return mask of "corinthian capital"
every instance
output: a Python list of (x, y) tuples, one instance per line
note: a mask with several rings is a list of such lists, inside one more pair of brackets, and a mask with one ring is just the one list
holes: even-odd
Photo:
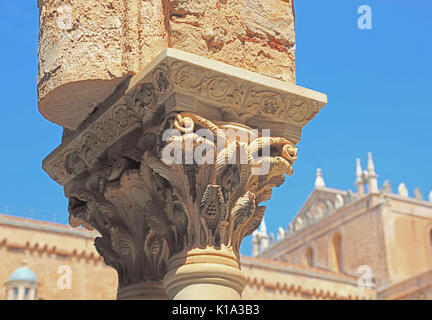
[(156, 203), (163, 204), (159, 210), (167, 219), (173, 231), (171, 239), (175, 241), (170, 247), (170, 254), (177, 254), (181, 251), (188, 251), (194, 248), (204, 248), (209, 246), (217, 248), (224, 247), (232, 248), (237, 256), (242, 239), (253, 232), (260, 224), (266, 208), (258, 205), (262, 202), (270, 199), (273, 187), (281, 185), (284, 181), (284, 174), (292, 175), (292, 166), (297, 157), (297, 147), (287, 139), (274, 137), (264, 137), (257, 131), (245, 126), (231, 123), (222, 123), (216, 124), (198, 115), (187, 113), (166, 119), (173, 124), (171, 133), (180, 132), (168, 138), (157, 147), (157, 154), (146, 152), (141, 163), (141, 175), (150, 192), (153, 185), (163, 186), (154, 194), (157, 198)]
[(313, 118), (325, 103), (325, 96), (302, 88), (284, 86), (278, 81), (250, 73), (240, 72), (235, 68), (184, 53), (170, 50), (164, 53), (99, 107), (79, 129), (64, 138), (63, 144), (44, 160), (44, 168), (52, 178), (64, 186), (69, 202), (70, 224), (98, 230), (101, 236), (95, 240), (95, 246), (108, 264), (117, 270), (119, 279), (119, 298), (159, 298), (165, 295), (164, 284), (170, 298), (188, 298), (204, 282), (217, 291), (221, 286), (228, 288), (230, 298), (240, 298), (246, 280), (240, 271), (239, 250), (242, 239), (257, 229), (263, 217), (265, 208), (259, 204), (270, 199), (273, 188), (282, 185), (286, 174), (291, 175), (302, 127)]

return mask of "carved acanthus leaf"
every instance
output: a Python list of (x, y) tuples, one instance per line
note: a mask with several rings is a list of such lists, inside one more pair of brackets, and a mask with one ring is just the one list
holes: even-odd
[[(102, 236), (95, 243), (106, 262), (118, 271), (120, 286), (141, 281), (157, 281), (163, 278), (170, 256), (209, 246), (216, 248), (223, 246), (230, 247), (237, 255), (243, 238), (253, 232), (261, 222), (265, 209), (260, 203), (269, 199), (273, 188), (283, 183), (285, 174), (292, 174), (292, 166), (297, 156), (297, 147), (284, 138), (263, 137), (242, 126), (241, 131), (248, 133), (248, 140), (242, 140), (225, 133), (225, 128), (199, 116), (189, 113), (168, 116), (160, 126), (166, 129), (178, 129), (179, 134), (166, 139), (156, 136), (165, 133), (156, 127), (153, 131), (129, 135), (136, 140), (136, 147), (129, 142), (112, 148), (105, 157), (98, 157), (98, 164), (92, 167), (79, 164), (72, 172), (79, 173), (68, 188), (67, 196), (71, 198), (70, 209), (71, 223), (91, 226), (98, 230)], [(151, 99), (151, 92), (164, 89), (163, 78), (159, 89), (154, 86), (142, 87), (142, 91), (135, 92), (133, 108), (143, 108), (154, 103)], [(163, 157), (166, 147), (179, 156), (180, 162), (170, 161)], [(194, 162), (197, 148), (204, 151), (208, 161), (199, 164)], [(200, 129), (205, 129), (213, 136), (199, 135)], [(149, 141), (158, 142), (150, 146)], [(216, 82), (211, 85), (216, 89)]]

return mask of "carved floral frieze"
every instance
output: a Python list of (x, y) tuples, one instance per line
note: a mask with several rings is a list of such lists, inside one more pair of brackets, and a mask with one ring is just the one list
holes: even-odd
[[(200, 106), (200, 99), (218, 111), (219, 115), (217, 120), (232, 121), (247, 125), (249, 120), (254, 120), (254, 126), (262, 120), (266, 128), (270, 127), (272, 122), (279, 124), (286, 123), (301, 128), (315, 116), (325, 103), (304, 96), (272, 89), (266, 86), (257, 84), (246, 79), (241, 79), (207, 68), (196, 66), (184, 61), (168, 58), (140, 79), (135, 81), (136, 85), (103, 113), (90, 121), (86, 122), (84, 127), (77, 130), (71, 142), (62, 145), (45, 160), (43, 167), (55, 181), (63, 185), (80, 172), (96, 165), (99, 157), (110, 146), (123, 136), (137, 128), (144, 130), (162, 116), (166, 110), (165, 104), (168, 98), (177, 92), (191, 96), (197, 101), (193, 112), (199, 114), (204, 111)], [(175, 105), (169, 111), (185, 111)]]
[(258, 116), (275, 121), (287, 121), (296, 123), (301, 126), (313, 119), (322, 107), (317, 101), (290, 94), (283, 94), (277, 91), (262, 87), (251, 82), (239, 81), (237, 79), (182, 62), (177, 61), (171, 64), (170, 72), (173, 83), (179, 89), (192, 92), (200, 97), (211, 101), (219, 106), (222, 112), (226, 114), (230, 120), (238, 120), (245, 124), (248, 120)]

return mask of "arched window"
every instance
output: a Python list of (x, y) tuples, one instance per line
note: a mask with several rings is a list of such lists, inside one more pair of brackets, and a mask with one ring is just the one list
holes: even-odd
[(314, 267), (314, 256), (312, 248), (308, 248), (306, 252), (305, 257), (306, 265), (310, 267)]
[(336, 233), (333, 237), (331, 243), (331, 257), (333, 270), (336, 274), (342, 272), (342, 250), (341, 252), (342, 241), (341, 237), (339, 233)]

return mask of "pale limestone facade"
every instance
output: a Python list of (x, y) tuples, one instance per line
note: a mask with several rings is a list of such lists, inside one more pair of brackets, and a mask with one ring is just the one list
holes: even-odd
[[(19, 267), (23, 260), (35, 272), (38, 278), (38, 289), (36, 299), (57, 300), (86, 300), (90, 299), (103, 300), (117, 299), (117, 274), (112, 268), (105, 265), (103, 259), (95, 250), (93, 244), (95, 233), (81, 229), (77, 230), (66, 226), (39, 221), (0, 215), (0, 258), (2, 262), (0, 266), (0, 281), (2, 285), (0, 292), (0, 300), (6, 299), (6, 288), (4, 284), (13, 271)], [(264, 259), (245, 257), (241, 258), (243, 270), (247, 276), (247, 286), (243, 294), (243, 299), (372, 299), (376, 297), (374, 292), (356, 288), (357, 281), (355, 277), (335, 274), (324, 270)], [(71, 270), (71, 288), (62, 288), (58, 283), (64, 275), (61, 271), (61, 266), (69, 266)]]
[(357, 277), (334, 273), (323, 269), (294, 264), (276, 260), (265, 259), (253, 257), (242, 257), (242, 270), (247, 274), (248, 280), (248, 285), (245, 289), (242, 296), (244, 300), (334, 300), (373, 300), (377, 299), (376, 291), (358, 288), (357, 283)]
[[(93, 244), (96, 233), (83, 230), (75, 230), (68, 226), (8, 216), (0, 215), (0, 282), (2, 287), (0, 291), (0, 299), (6, 299), (6, 290), (5, 283), (14, 270), (20, 267), (23, 261), (36, 274), (38, 282), (37, 299), (44, 299), (51, 300), (56, 299), (79, 300), (102, 299), (115, 299), (117, 282), (115, 271), (104, 263), (103, 259), (96, 251)], [(72, 273), (72, 290), (62, 290), (62, 286), (57, 284), (62, 274), (61, 266), (70, 266)]]
[[(375, 170), (371, 156), (369, 156), (369, 179), (357, 179), (357, 193), (325, 187), (319, 172), (315, 188), (281, 239), (276, 243), (265, 247), (262, 251), (255, 249), (258, 257), (308, 266), (359, 278), (363, 271), (358, 267), (369, 266), (373, 276), (373, 283), (378, 297), (391, 299), (404, 298), (419, 298), (432, 299), (431, 293), (432, 283), (430, 275), (432, 268), (432, 201), (424, 199), (408, 197), (404, 189), (401, 194), (393, 194), (387, 181), (382, 190), (378, 190)], [(254, 239), (262, 239), (263, 235), (256, 231)], [(262, 245), (262, 240), (255, 241), (255, 246)], [(358, 178), (364, 175), (363, 171), (358, 170)], [(366, 183), (369, 191), (365, 192)]]

